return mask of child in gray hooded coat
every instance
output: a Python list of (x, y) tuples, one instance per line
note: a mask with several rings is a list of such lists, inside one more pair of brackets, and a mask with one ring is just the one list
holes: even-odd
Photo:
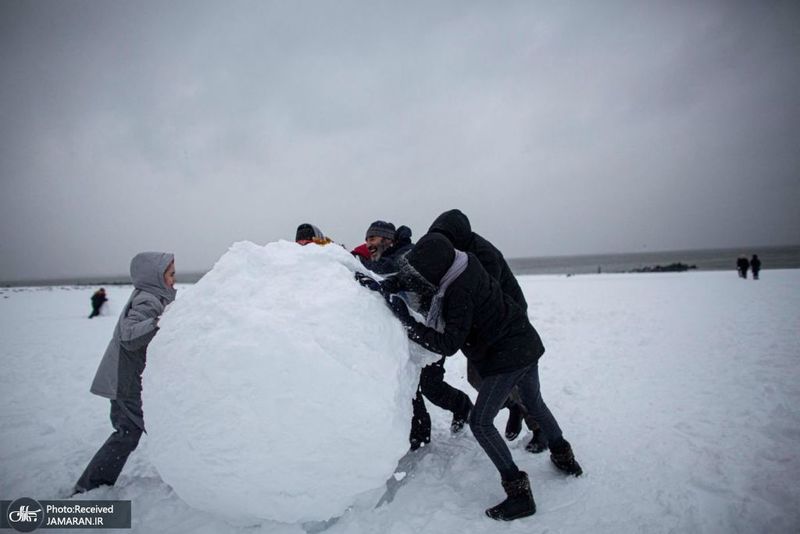
[(123, 310), (96, 374), (91, 389), (92, 393), (110, 399), (111, 407), (110, 418), (114, 431), (94, 456), (74, 487), (75, 493), (82, 493), (103, 485), (114, 485), (131, 452), (135, 449), (144, 430), (141, 394), (142, 388), (142, 374), (145, 368), (147, 346), (158, 331), (158, 320), (167, 305), (175, 299), (176, 291), (174, 287), (175, 277), (174, 254), (160, 252), (144, 252), (136, 255), (131, 261), (130, 274), (135, 289)]

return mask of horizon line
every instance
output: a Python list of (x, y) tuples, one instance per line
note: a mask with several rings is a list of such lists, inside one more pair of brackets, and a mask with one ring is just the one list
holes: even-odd
[[(516, 261), (533, 259), (580, 258), (611, 256), (624, 256), (668, 254), (701, 252), (732, 251), (742, 249), (756, 249), (763, 250), (767, 249), (796, 248), (800, 249), (800, 244), (787, 244), (785, 245), (747, 246), (704, 248), (670, 249), (656, 250), (645, 250), (633, 252), (613, 252), (589, 253), (507, 257), (506, 260), (511, 263)], [(48, 286), (59, 285), (128, 285), (130, 281), (130, 274), (118, 274), (90, 275), (81, 275), (26, 279), (0, 280), (0, 287)], [(178, 283), (194, 283), (180, 281), (181, 277), (198, 278), (207, 273), (214, 267), (205, 270), (178, 272)]]

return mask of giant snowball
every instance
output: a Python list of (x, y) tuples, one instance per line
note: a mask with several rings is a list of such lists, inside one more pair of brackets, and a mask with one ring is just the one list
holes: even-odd
[(150, 455), (161, 476), (189, 505), (227, 517), (236, 523), (254, 523), (266, 519), (290, 523), (326, 519), (340, 515), (358, 499), (377, 495), (408, 448), (412, 401), (420, 368), (409, 360), (409, 344), (401, 326), (378, 295), (359, 286), (352, 275), (362, 265), (340, 246), (299, 245), (283, 241), (261, 247), (249, 242), (236, 243), (198, 283), (182, 292), (161, 318), (159, 331), (149, 347), (143, 394)]

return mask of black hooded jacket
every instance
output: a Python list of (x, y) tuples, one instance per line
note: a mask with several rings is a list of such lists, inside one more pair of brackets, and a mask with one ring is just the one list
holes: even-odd
[[(499, 283), (487, 273), (476, 256), (470, 253), (466, 269), (447, 288), (442, 303), (443, 333), (415, 321), (407, 327), (409, 338), (435, 353), (450, 356), (461, 350), (483, 377), (520, 369), (538, 361), (545, 350), (539, 335), (529, 321), (526, 312), (502, 290)], [(453, 262), (453, 246), (448, 240), (437, 234), (426, 234), (406, 256), (405, 260), (413, 270), (438, 287), (441, 278)]]
[(528, 306), (523, 293), (516, 279), (500, 251), (486, 239), (471, 230), (471, 226), (467, 216), (457, 209), (453, 209), (442, 213), (431, 225), (429, 232), (439, 233), (448, 238), (456, 249), (474, 254), (491, 277), (498, 281), (504, 293), (510, 296), (525, 312)]

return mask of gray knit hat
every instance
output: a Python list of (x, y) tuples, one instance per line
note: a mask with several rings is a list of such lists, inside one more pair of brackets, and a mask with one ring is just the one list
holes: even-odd
[(394, 239), (396, 230), (394, 224), (380, 220), (379, 220), (372, 223), (369, 227), (366, 233), (366, 240), (374, 236), (387, 238), (390, 239)]

